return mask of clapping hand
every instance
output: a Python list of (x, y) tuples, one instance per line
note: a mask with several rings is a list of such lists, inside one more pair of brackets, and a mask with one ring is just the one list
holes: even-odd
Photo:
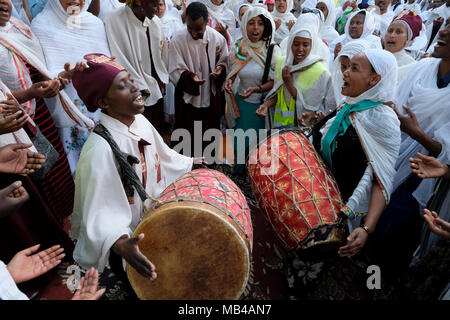
[(59, 78), (38, 82), (36, 83), (31, 86), (32, 96), (34, 97), (38, 97), (49, 98), (54, 97), (59, 93), (61, 84)]
[(351, 257), (355, 255), (363, 248), (368, 237), (368, 234), (363, 228), (359, 227), (355, 229), (354, 229), (352, 233), (347, 237), (348, 244), (339, 248), (338, 253), (339, 255), (344, 256)]
[(10, 144), (0, 148), (0, 172), (14, 174), (31, 174), (36, 170), (41, 168), (43, 163), (45, 163), (45, 157), (44, 155), (27, 150), (23, 150), (31, 147), (31, 144), (25, 144), (21, 143), (19, 144)]
[(17, 181), (0, 190), (0, 218), (1, 218), (13, 213), (21, 207), (29, 198), (29, 196), (25, 189), (22, 186), (22, 181)]
[(413, 158), (409, 158), (411, 168), (413, 173), (417, 174), (418, 177), (422, 179), (429, 178), (437, 178), (445, 175), (449, 170), (448, 166), (444, 165), (440, 161), (433, 157), (429, 156), (422, 155), (421, 153), (417, 153), (417, 159)]
[(20, 106), (16, 99), (15, 99), (11, 93), (7, 92), (6, 94), (7, 100), (0, 101), (0, 109), (2, 110), (1, 114), (4, 116), (8, 116), (13, 114), (19, 111), (21, 111)]
[(199, 79), (198, 75), (195, 72), (192, 77), (193, 81), (197, 84), (199, 85), (203, 85), (204, 84), (206, 80), (204, 79)]
[(57, 76), (60, 78), (70, 81), (72, 80), (72, 76), (75, 71), (82, 71), (87, 68), (86, 64), (83, 62), (77, 62), (74, 68), (71, 68), (71, 65), (68, 61), (64, 66), (64, 71), (63, 71)]
[(85, 276), (81, 278), (79, 287), (72, 298), (72, 300), (99, 300), (106, 290), (105, 288), (99, 289), (98, 286), (98, 281), (99, 277), (98, 270), (92, 268), (86, 272)]
[[(5, 116), (3, 119), (0, 119), (0, 134), (2, 134), (14, 132), (22, 128), (28, 120), (28, 115), (24, 112), (20, 110), (10, 115)], [(3, 111), (0, 110), (2, 113)], [(1, 106), (0, 109), (2, 109)]]
[(424, 218), (432, 232), (444, 238), (449, 239), (450, 239), (450, 223), (440, 219), (435, 211), (431, 211), (427, 209), (424, 209)]
[(233, 79), (229, 78), (231, 79), (226, 80), (226, 83), (225, 81), (224, 87), (225, 91), (231, 95), (233, 95), (232, 88), (233, 83)]
[(259, 91), (259, 87), (250, 87), (246, 89), (244, 93), (239, 93), (239, 95), (242, 99), (246, 99), (252, 95), (254, 93), (258, 93)]
[(405, 105), (403, 105), (403, 109), (406, 111), (407, 115), (403, 115), (398, 109), (398, 108), (395, 104), (394, 107), (394, 111), (396, 112), (397, 116), (400, 121), (400, 129), (407, 134), (416, 141), (423, 133), (423, 132), (414, 113)]
[(34, 246), (18, 252), (7, 265), (8, 270), (15, 283), (21, 283), (36, 278), (50, 270), (59, 264), (66, 254), (63, 253), (64, 249), (59, 246), (61, 245), (56, 245), (50, 248), (37, 253), (34, 253), (40, 248), (40, 244)]

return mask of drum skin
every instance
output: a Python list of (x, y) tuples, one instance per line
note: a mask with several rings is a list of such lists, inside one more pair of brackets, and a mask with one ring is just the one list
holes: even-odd
[(253, 237), (250, 212), (244, 196), (240, 190), (228, 177), (217, 171), (206, 169), (200, 169), (189, 172), (167, 187), (158, 200), (148, 211), (147, 215), (136, 228), (133, 237), (143, 232), (146, 236), (139, 244), (139, 249), (156, 267), (157, 278), (152, 281), (142, 276), (127, 263), (127, 274), (133, 288), (140, 299), (147, 300), (159, 299), (170, 300), (215, 299), (239, 299), (247, 285), (250, 269), (250, 261)]
[[(252, 189), (259, 204), (277, 234), (288, 250), (306, 249), (326, 244), (336, 246), (342, 244), (345, 233), (337, 222), (342, 202), (341, 196), (334, 178), (329, 170), (306, 137), (297, 129), (285, 129), (279, 131), (275, 131), (255, 149), (250, 152), (247, 167)], [(273, 159), (272, 164), (267, 159)]]

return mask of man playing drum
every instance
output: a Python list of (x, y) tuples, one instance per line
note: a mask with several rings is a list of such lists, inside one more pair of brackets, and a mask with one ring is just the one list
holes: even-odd
[(89, 110), (101, 109), (101, 120), (88, 139), (82, 150), (76, 173), (75, 205), (72, 220), (71, 236), (77, 240), (73, 258), (84, 268), (94, 267), (102, 272), (108, 263), (117, 277), (127, 283), (123, 259), (142, 275), (151, 279), (156, 279), (156, 268), (139, 250), (138, 243), (143, 239), (144, 233), (131, 238), (133, 232), (143, 216), (143, 201), (147, 194), (156, 198), (167, 186), (192, 169), (193, 163), (202, 163), (202, 159), (193, 159), (179, 154), (168, 147), (156, 130), (142, 114), (144, 110), (144, 102), (138, 87), (126, 70), (110, 58), (100, 54), (90, 54), (85, 56), (88, 66), (83, 65), (82, 71), (76, 71), (73, 76), (73, 84)]

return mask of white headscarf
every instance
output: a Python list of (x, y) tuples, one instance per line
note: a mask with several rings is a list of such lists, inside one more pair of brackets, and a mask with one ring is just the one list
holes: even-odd
[(208, 11), (210, 17), (213, 22), (212, 27), (214, 28), (216, 23), (219, 22), (225, 27), (226, 24), (228, 27), (228, 32), (232, 33), (234, 31), (236, 24), (236, 20), (234, 15), (232, 11), (226, 7), (223, 1), (222, 4), (218, 5), (213, 4), (211, 0), (198, 0), (202, 3), (207, 7)]
[(327, 6), (328, 12), (327, 18), (325, 20), (322, 27), (321, 32), (322, 39), (326, 41), (328, 43), (330, 43), (339, 36), (339, 34), (336, 30), (334, 24), (335, 26), (336, 16), (336, 8), (334, 0), (316, 0), (315, 3), (315, 8), (319, 2), (322, 2)]
[[(370, 196), (372, 188), (373, 175), (375, 174), (379, 183), (386, 203), (390, 201), (390, 196), (394, 189), (395, 164), (397, 159), (401, 141), (400, 134), (400, 123), (394, 111), (390, 107), (380, 104), (380, 105), (370, 109), (353, 113), (353, 115), (350, 119), (359, 137), (368, 160), (368, 166), (364, 174), (346, 205), (356, 214), (367, 212), (370, 202)], [(394, 57), (390, 52), (379, 49), (366, 49), (364, 53), (377, 74), (381, 75), (381, 80), (372, 88), (368, 90), (356, 98), (346, 97), (346, 102), (350, 104), (354, 104), (363, 100), (382, 101), (392, 101), (395, 93), (395, 83), (397, 79), (397, 65)], [(323, 137), (325, 137), (327, 131), (333, 122), (335, 118), (328, 120), (324, 130)]]
[(84, 61), (84, 55), (91, 53), (102, 53), (108, 56), (111, 56), (103, 22), (99, 19), (87, 11), (86, 3), (79, 14), (71, 16), (65, 12), (59, 0), (49, 0), (42, 12), (33, 19), (31, 26), (32, 32), (38, 37), (43, 49), (47, 63), (47, 67), (53, 76), (57, 76), (63, 69), (65, 63), (69, 61), (73, 67), (77, 61)]
[(161, 26), (163, 30), (166, 37), (170, 40), (175, 33), (180, 29), (182, 28), (183, 24), (183, 23), (180, 16), (178, 11), (173, 5), (172, 1), (166, 0), (165, 1), (166, 9), (164, 14), (162, 18), (160, 18)]
[(242, 7), (245, 7), (252, 8), (252, 6), (250, 3), (246, 2), (238, 1), (240, 2), (235, 3), (233, 7), (233, 13), (237, 22), (238, 27), (236, 29), (234, 35), (234, 40), (236, 40), (242, 37), (242, 34), (240, 26), (241, 26), (241, 21), (239, 17), (239, 14)]
[[(317, 47), (315, 49), (316, 54), (322, 58), (324, 62), (324, 64), (328, 66), (330, 59), (330, 51), (328, 47), (322, 40), (321, 33), (323, 22), (323, 14), (319, 9), (320, 16), (317, 14), (311, 12), (307, 13), (301, 14), (292, 28), (291, 32), (297, 29), (302, 25), (309, 25), (314, 28), (317, 32), (317, 39), (321, 40), (314, 43)], [(287, 48), (289, 47), (288, 44), (289, 36), (280, 43), (280, 47), (282, 52), (286, 52)]]
[(343, 79), (343, 75), (341, 69), (341, 63), (340, 58), (344, 56), (351, 59), (356, 55), (369, 49), (374, 48), (373, 44), (370, 42), (365, 40), (361, 40), (357, 40), (351, 41), (342, 47), (342, 49), (339, 54), (335, 59), (333, 63), (333, 67), (331, 73), (332, 84), (332, 88), (334, 96), (336, 102), (336, 106), (341, 104), (344, 100), (344, 96), (340, 93), (344, 82)]
[(293, 0), (286, 0), (287, 7), (285, 12), (283, 13), (278, 12), (275, 4), (274, 9), (272, 13), (271, 13), (274, 20), (274, 21), (280, 19), (282, 22), (280, 26), (276, 31), (275, 40), (278, 44), (279, 43), (285, 38), (289, 35), (289, 30), (288, 25), (289, 21), (294, 21), (294, 22), (298, 19), (290, 12), (293, 8)]
[(358, 13), (365, 12), (365, 17), (364, 22), (363, 31), (361, 35), (358, 39), (367, 40), (368, 41), (373, 42), (376, 48), (382, 49), (381, 43), (381, 39), (373, 34), (376, 26), (376, 22), (371, 12), (365, 10), (361, 10), (353, 13), (349, 17), (345, 26), (345, 33), (334, 40), (330, 45), (330, 50), (332, 55), (334, 55), (334, 49), (338, 43), (342, 43), (344, 45), (349, 42), (357, 39), (353, 39), (350, 35), (349, 30), (350, 22)]
[(364, 53), (377, 74), (381, 75), (381, 80), (374, 86), (357, 97), (345, 97), (345, 102), (349, 104), (354, 104), (363, 100), (367, 100), (385, 102), (391, 101), (395, 98), (397, 77), (398, 69), (396, 60), (393, 54), (385, 50), (375, 49), (369, 49), (364, 51)]

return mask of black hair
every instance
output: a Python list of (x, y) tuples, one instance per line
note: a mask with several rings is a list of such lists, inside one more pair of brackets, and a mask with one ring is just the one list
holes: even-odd
[(266, 47), (268, 48), (270, 45), (272, 38), (272, 24), (270, 20), (266, 17), (263, 15), (261, 14), (257, 17), (259, 17), (262, 19), (264, 27), (264, 31), (262, 35), (261, 39), (266, 42)]
[(197, 19), (202, 18), (206, 21), (208, 20), (208, 10), (206, 6), (202, 3), (198, 2), (191, 2), (186, 9), (186, 16), (188, 16), (193, 20), (191, 21), (196, 21)]

